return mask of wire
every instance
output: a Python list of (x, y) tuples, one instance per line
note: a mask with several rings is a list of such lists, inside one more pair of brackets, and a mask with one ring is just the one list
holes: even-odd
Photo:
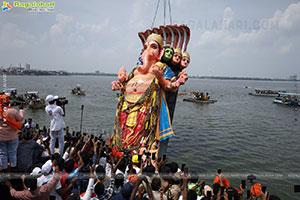
[(164, 0), (164, 26), (165, 26), (166, 12), (166, 0)]
[(170, 19), (170, 25), (172, 25), (172, 20), (171, 7), (170, 0), (168, 0), (169, 5), (169, 9)]
[(158, 1), (155, 13), (151, 27), (151, 30), (153, 28), (154, 24), (156, 18), (159, 5), (160, 1), (161, 0), (158, 0)]

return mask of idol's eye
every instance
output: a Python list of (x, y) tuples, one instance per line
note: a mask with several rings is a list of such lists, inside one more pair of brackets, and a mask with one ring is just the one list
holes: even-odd
[(190, 62), (189, 59), (185, 58), (183, 58), (183, 61), (189, 63)]
[(151, 48), (156, 49), (159, 47), (155, 44), (153, 44), (152, 43)]

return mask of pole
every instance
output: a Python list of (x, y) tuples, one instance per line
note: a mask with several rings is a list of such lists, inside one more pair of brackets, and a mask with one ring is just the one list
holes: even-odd
[(81, 105), (81, 115), (80, 128), (80, 133), (82, 133), (82, 127), (83, 115), (84, 105)]

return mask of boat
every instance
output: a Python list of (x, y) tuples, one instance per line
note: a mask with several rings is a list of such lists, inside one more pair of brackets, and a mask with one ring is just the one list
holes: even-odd
[(29, 107), (27, 108), (34, 109), (41, 109), (45, 108), (46, 104), (45, 105), (45, 100), (40, 98), (39, 99), (38, 91), (27, 91), (24, 95), (25, 100), (26, 104)]
[(300, 94), (294, 93), (279, 93), (277, 97), (275, 97), (274, 101), (273, 99), (273, 103), (287, 105), (300, 106)]
[(278, 96), (278, 95), (280, 92), (283, 93), (287, 92), (284, 90), (279, 90), (263, 89), (255, 89), (255, 91), (254, 92), (250, 92), (249, 95), (260, 96), (270, 97), (274, 97)]
[(86, 95), (84, 90), (81, 89), (81, 85), (78, 84), (75, 88), (73, 88), (71, 93), (77, 96), (85, 96)]
[(25, 101), (23, 97), (21, 96), (23, 95), (18, 95), (17, 93), (17, 89), (15, 88), (8, 88), (4, 90), (4, 92), (9, 98), (9, 102), (10, 106), (16, 106), (20, 105), (24, 106), (25, 105)]
[(200, 99), (190, 98), (186, 98), (182, 100), (185, 101), (198, 103), (205, 104), (213, 103), (217, 102), (217, 100), (205, 99), (207, 100), (203, 99)]

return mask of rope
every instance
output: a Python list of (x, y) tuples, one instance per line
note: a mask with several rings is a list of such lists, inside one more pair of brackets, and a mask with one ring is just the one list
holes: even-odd
[(169, 5), (169, 9), (170, 19), (170, 25), (172, 25), (172, 21), (171, 8), (170, 0), (168, 0)]
[(159, 5), (160, 1), (161, 0), (158, 0), (158, 1), (155, 13), (151, 27), (151, 30), (153, 28), (154, 24), (156, 18)]
[(164, 26), (165, 26), (166, 12), (166, 0), (164, 0)]

